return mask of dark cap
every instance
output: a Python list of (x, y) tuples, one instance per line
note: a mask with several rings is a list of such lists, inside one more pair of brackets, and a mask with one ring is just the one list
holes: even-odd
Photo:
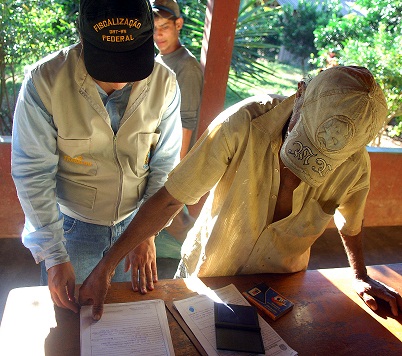
[(181, 18), (179, 6), (175, 0), (154, 0), (152, 4), (152, 7), (155, 14), (162, 17), (169, 17), (174, 16), (172, 17)]
[(130, 82), (142, 80), (151, 74), (154, 66), (154, 51), (153, 34), (154, 24), (152, 10), (148, 0), (81, 0), (80, 4), (79, 27), (84, 49), (84, 60), (87, 71), (94, 79), (106, 82)]

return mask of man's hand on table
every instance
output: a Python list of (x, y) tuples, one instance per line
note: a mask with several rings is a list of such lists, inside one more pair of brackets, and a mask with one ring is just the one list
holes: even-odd
[(79, 305), (76, 303), (74, 295), (75, 287), (75, 275), (74, 270), (70, 262), (66, 262), (52, 267), (48, 269), (48, 285), (53, 302), (59, 307), (69, 309), (76, 313), (79, 311)]
[(376, 297), (385, 301), (390, 305), (393, 316), (398, 316), (398, 311), (402, 311), (402, 297), (397, 291), (390, 287), (382, 283), (367, 276), (364, 280), (360, 279), (355, 279), (354, 285), (355, 289), (358, 294), (367, 305), (373, 310), (377, 310), (377, 303), (375, 299)]
[(103, 307), (106, 295), (111, 283), (111, 279), (114, 274), (114, 272), (110, 274), (102, 270), (98, 265), (91, 273), (86, 279), (81, 286), (79, 290), (79, 305), (92, 305), (92, 316), (94, 320), (100, 320), (102, 316), (103, 312)]
[[(154, 237), (146, 240), (132, 251), (126, 256), (125, 267), (127, 272), (131, 266), (132, 274), (132, 287), (134, 291), (140, 291), (144, 294), (149, 290), (155, 289), (153, 283), (157, 282), (156, 253), (154, 241)], [(83, 283), (79, 290), (79, 305), (92, 305), (92, 316), (94, 320), (100, 320), (102, 316), (104, 302), (114, 273), (108, 272), (110, 267), (102, 260), (86, 279)]]
[(156, 250), (154, 240), (154, 236), (152, 236), (139, 245), (126, 256), (125, 261), (125, 271), (127, 272), (131, 266), (132, 280), (132, 287), (134, 291), (139, 291), (143, 294), (147, 293), (147, 290), (154, 290), (154, 283), (158, 282), (156, 259)]

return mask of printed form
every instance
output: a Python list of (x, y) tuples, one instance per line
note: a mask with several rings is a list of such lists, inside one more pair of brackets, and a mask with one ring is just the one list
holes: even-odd
[(164, 302), (158, 298), (154, 300), (126, 303), (105, 304), (102, 318), (98, 321), (93, 321), (92, 316), (92, 306), (85, 306), (81, 308), (80, 317), (81, 351), (81, 356), (123, 356), (127, 355), (155, 356), (174, 355), (174, 351), (169, 328)]
[[(243, 352), (220, 351), (216, 349), (215, 323), (214, 320), (214, 301), (243, 305), (250, 305), (232, 283), (230, 285), (214, 291), (210, 290), (204, 295), (199, 295), (182, 300), (175, 300), (173, 304), (209, 356), (232, 355), (248, 355)], [(296, 356), (297, 352), (290, 348), (286, 343), (260, 315), (259, 322), (263, 339), (265, 351), (265, 355)]]

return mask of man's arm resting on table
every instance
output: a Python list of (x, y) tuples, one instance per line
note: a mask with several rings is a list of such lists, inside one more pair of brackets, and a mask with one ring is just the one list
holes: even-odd
[(394, 316), (398, 316), (398, 310), (402, 310), (402, 299), (398, 292), (384, 284), (369, 277), (366, 268), (364, 261), (362, 238), (362, 232), (361, 232), (354, 236), (345, 235), (338, 231), (341, 237), (348, 257), (349, 263), (354, 272), (355, 278), (355, 290), (365, 303), (373, 310), (377, 310), (377, 304), (375, 297), (383, 300), (389, 303), (392, 312)]
[[(84, 282), (79, 291), (79, 303), (82, 305), (89, 304), (93, 304), (93, 316), (94, 320), (98, 320), (102, 317), (104, 301), (115, 269), (119, 262), (131, 251), (141, 244), (147, 239), (151, 238), (164, 228), (170, 219), (176, 215), (179, 210), (183, 208), (183, 204), (171, 196), (163, 186), (159, 191), (150, 198), (140, 209), (126, 230), (109, 251), (102, 259)], [(146, 283), (146, 277), (144, 274), (140, 279), (141, 290), (145, 289)], [(153, 282), (151, 278), (148, 284)]]

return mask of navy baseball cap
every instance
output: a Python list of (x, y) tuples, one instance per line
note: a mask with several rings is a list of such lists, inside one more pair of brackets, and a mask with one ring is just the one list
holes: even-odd
[(94, 79), (106, 82), (132, 82), (141, 80), (149, 76), (152, 72), (154, 64), (154, 46), (153, 39), (154, 23), (152, 9), (148, 0), (80, 0), (79, 28), (84, 48), (84, 60), (87, 71)]

